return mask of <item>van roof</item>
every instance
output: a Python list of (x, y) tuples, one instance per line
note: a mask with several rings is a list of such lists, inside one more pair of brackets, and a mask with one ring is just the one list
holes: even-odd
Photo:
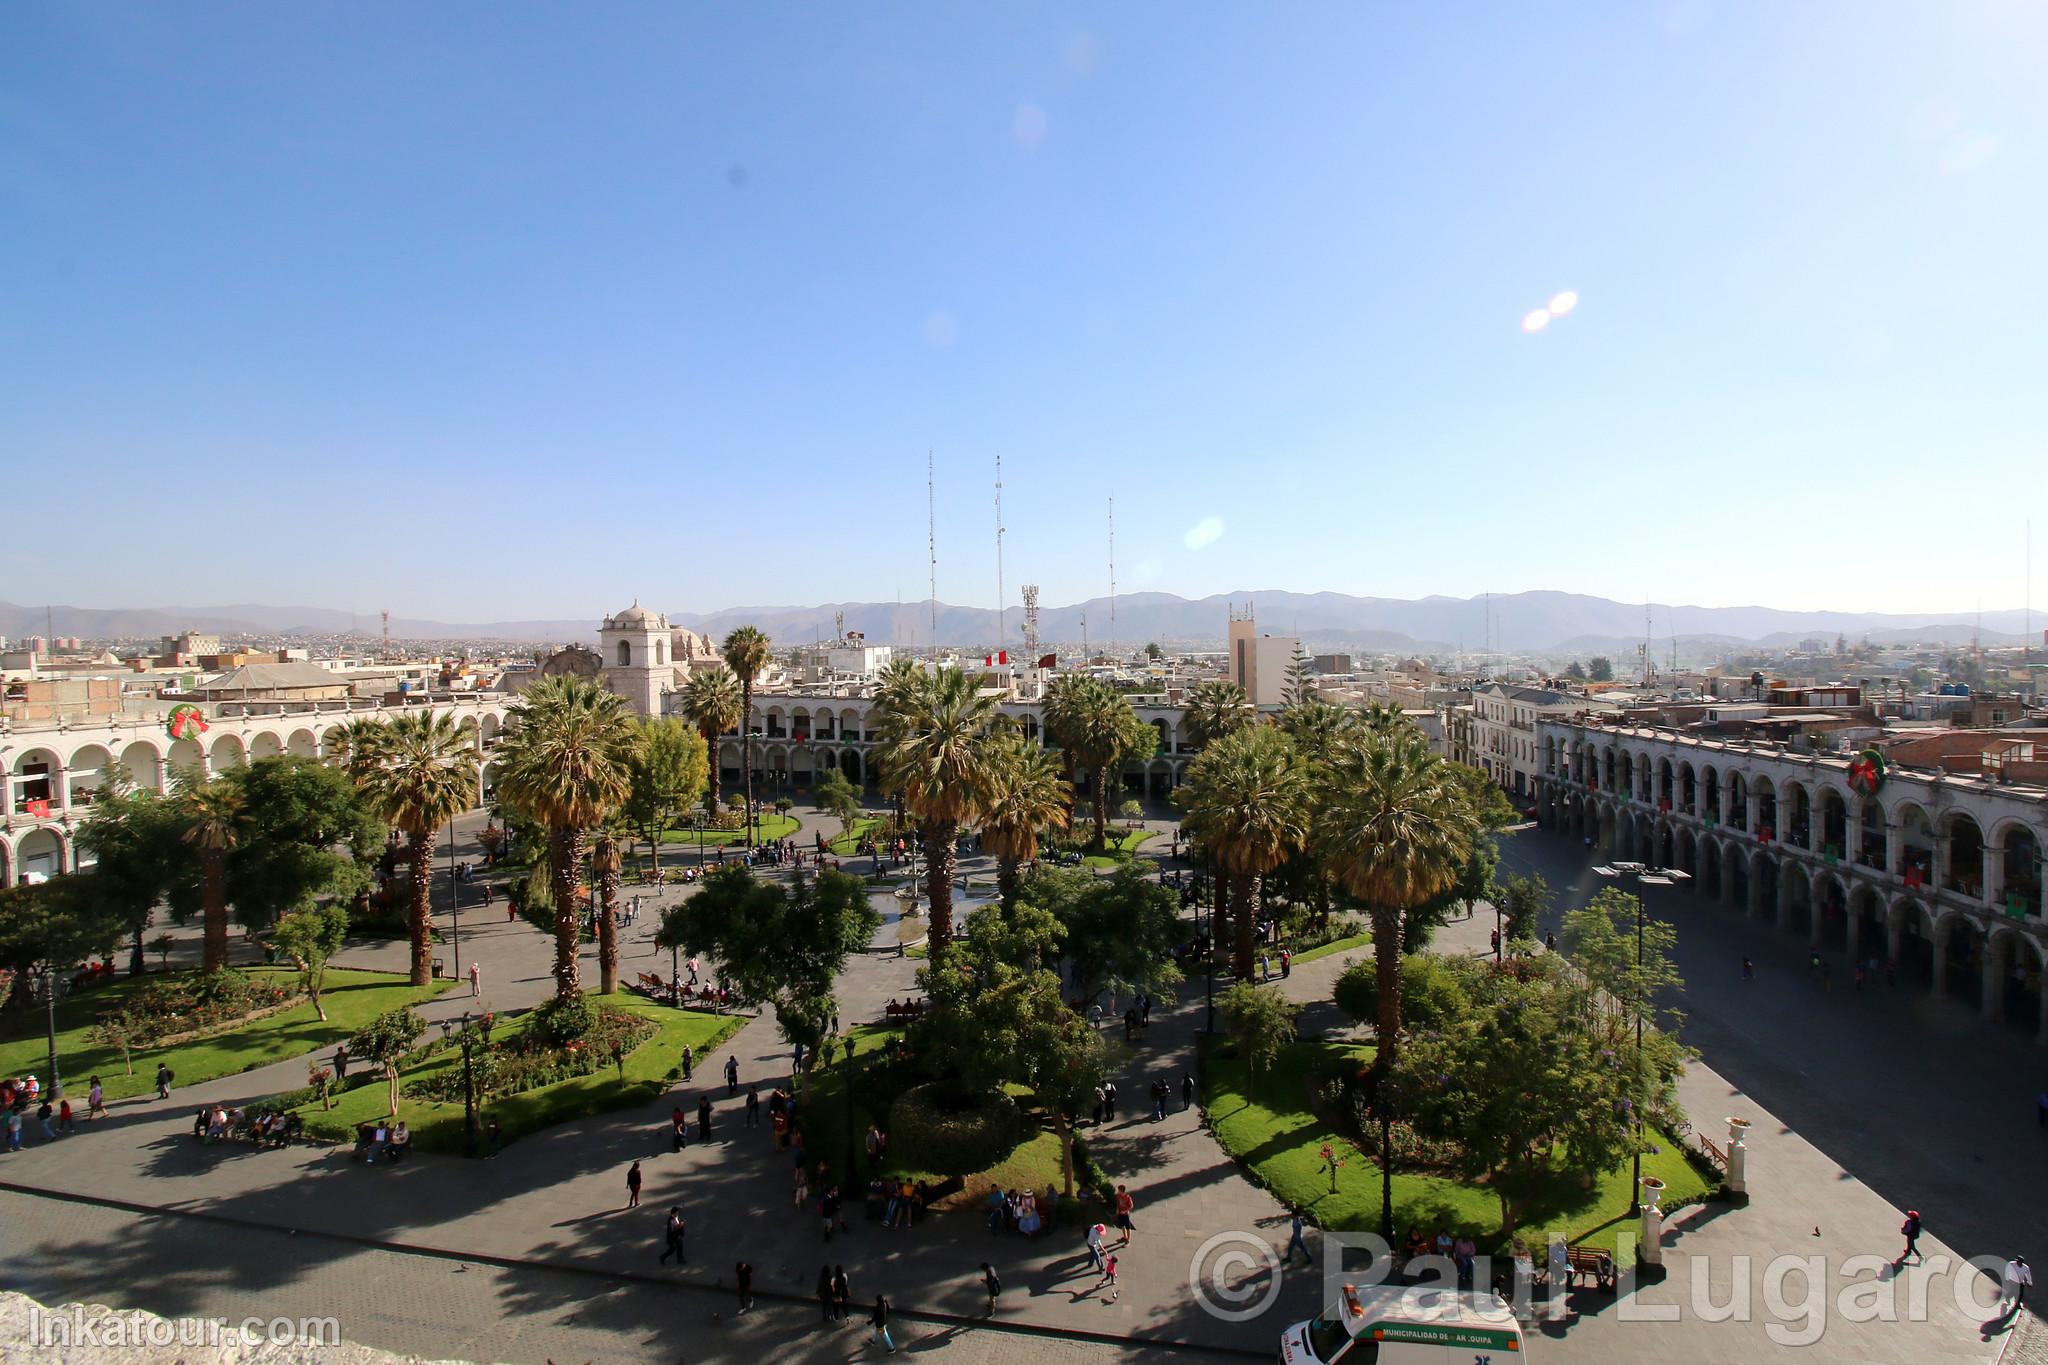
[(1348, 1285), (1343, 1290), (1343, 1310), (1350, 1335), (1380, 1341), (1396, 1341), (1465, 1346), (1519, 1352), (1523, 1341), (1520, 1328), (1507, 1304), (1497, 1296), (1483, 1291), (1452, 1291), (1423, 1286), (1382, 1285), (1359, 1288)]

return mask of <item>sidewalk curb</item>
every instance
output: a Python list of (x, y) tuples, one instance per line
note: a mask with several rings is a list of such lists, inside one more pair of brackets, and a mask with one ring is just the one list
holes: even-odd
[[(366, 1249), (470, 1263), (510, 1270), (538, 1270), (570, 1274), (613, 1282), (686, 1289), (728, 1296), (735, 1291), (719, 1282), (707, 1286), (698, 1281), (602, 1268), (586, 1264), (505, 1256), (329, 1231), (285, 1227), (278, 1224), (202, 1209), (155, 1206), (110, 1197), (25, 1185), (0, 1179), (0, 1192), (145, 1216), (189, 1219), (234, 1228), (309, 1236)], [(1122, 1347), (1266, 1360), (1273, 1353), (1240, 1347), (1199, 1345), (1161, 1337), (1123, 1335), (894, 1306), (891, 1313), (896, 1320), (929, 1323), (939, 1326), (989, 1330), (1020, 1336)], [(810, 1309), (817, 1304), (813, 1297), (769, 1289), (756, 1289), (755, 1299)]]

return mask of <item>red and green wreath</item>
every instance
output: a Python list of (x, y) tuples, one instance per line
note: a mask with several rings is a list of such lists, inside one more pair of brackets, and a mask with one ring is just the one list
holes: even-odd
[(175, 706), (166, 717), (165, 732), (175, 741), (204, 734), (210, 727), (202, 711), (196, 706), (188, 703)]
[(1875, 796), (1884, 784), (1888, 772), (1883, 756), (1874, 748), (1866, 748), (1849, 764), (1848, 779), (1853, 790), (1866, 797)]

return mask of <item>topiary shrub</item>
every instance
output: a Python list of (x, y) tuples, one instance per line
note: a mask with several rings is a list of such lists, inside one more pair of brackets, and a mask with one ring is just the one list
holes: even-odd
[(580, 996), (566, 1000), (552, 999), (535, 1010), (529, 1025), (529, 1036), (549, 1046), (562, 1046), (581, 1039), (591, 1031), (597, 1022), (597, 1012), (587, 999)]
[(1025, 1136), (1025, 1121), (1015, 1102), (1007, 1096), (993, 1096), (966, 1108), (948, 1100), (935, 1083), (912, 1087), (897, 1097), (890, 1109), (891, 1158), (905, 1167), (945, 1175), (967, 1175), (986, 1170), (1007, 1156)]

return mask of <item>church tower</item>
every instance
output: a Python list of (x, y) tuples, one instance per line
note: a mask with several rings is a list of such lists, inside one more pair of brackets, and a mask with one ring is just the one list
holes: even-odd
[(671, 650), (671, 628), (663, 616), (641, 607), (636, 600), (631, 607), (603, 620), (600, 632), (604, 679), (609, 690), (623, 697), (638, 716), (649, 717), (661, 715), (664, 693), (673, 687), (675, 674)]

